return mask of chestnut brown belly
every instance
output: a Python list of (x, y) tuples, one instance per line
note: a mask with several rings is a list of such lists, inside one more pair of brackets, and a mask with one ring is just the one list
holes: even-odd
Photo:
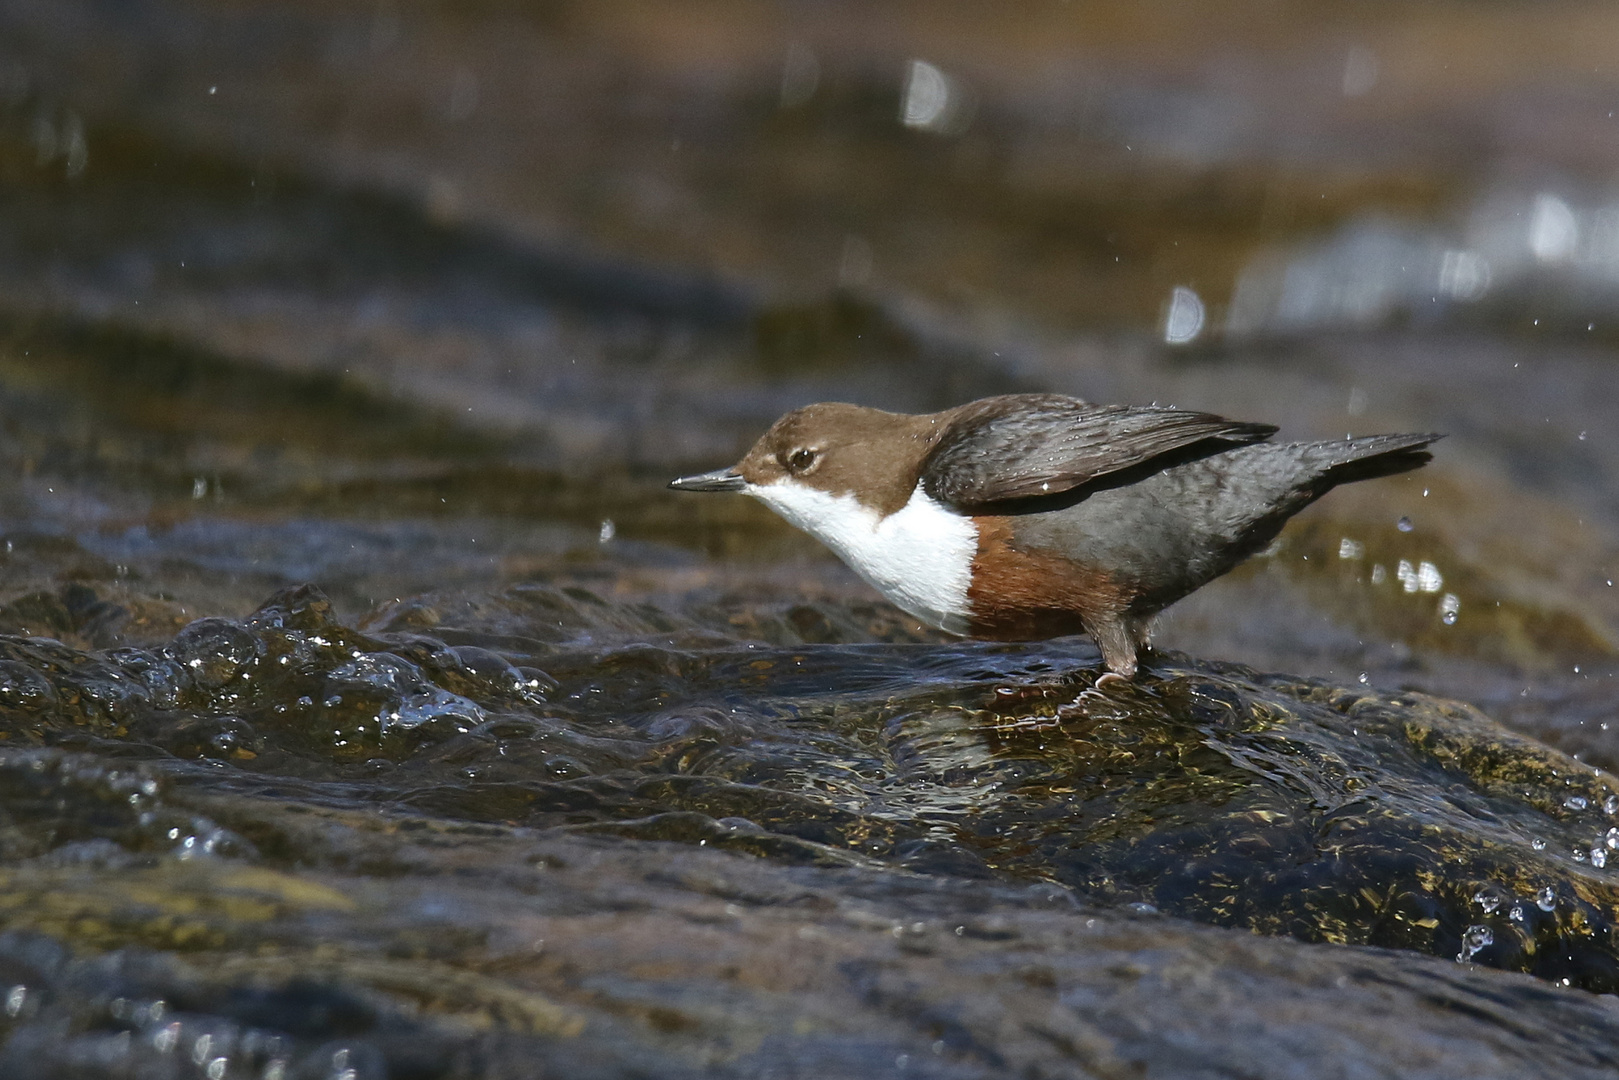
[(968, 595), (971, 610), (970, 629), (972, 636), (994, 640), (1035, 640), (1087, 631), (1087, 624), (1115, 619), (1129, 608), (1138, 591), (1100, 567), (1085, 565), (1049, 552), (1022, 549), (1014, 545), (1011, 524), (1003, 517), (974, 517), (980, 535)]

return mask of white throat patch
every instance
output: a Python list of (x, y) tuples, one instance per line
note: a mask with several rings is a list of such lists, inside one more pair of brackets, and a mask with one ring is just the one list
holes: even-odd
[(836, 496), (787, 478), (768, 485), (750, 485), (745, 492), (763, 501), (789, 523), (820, 540), (892, 603), (927, 623), (956, 634), (967, 634), (970, 611), (968, 595), (972, 561), (977, 552), (978, 530), (971, 518), (954, 513), (929, 497), (919, 483), (905, 506), (884, 518), (849, 494)]

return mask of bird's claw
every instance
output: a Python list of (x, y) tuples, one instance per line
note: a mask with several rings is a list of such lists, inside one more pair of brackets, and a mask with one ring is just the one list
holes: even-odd
[(1058, 718), (1066, 719), (1087, 716), (1095, 706), (1113, 706), (1117, 703), (1109, 696), (1109, 692), (1129, 686), (1131, 681), (1118, 673), (1109, 671), (1101, 675), (1091, 687), (1081, 691), (1072, 701), (1060, 707), (1057, 711)]

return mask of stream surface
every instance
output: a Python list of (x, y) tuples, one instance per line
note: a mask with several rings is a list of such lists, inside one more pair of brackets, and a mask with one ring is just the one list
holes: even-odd
[[(350, 1080), (563, 1077), (1613, 1077), (1619, 1068), (1619, 339), (1619, 16), (1600, 3), (1394, 6), (1043, 4), (430, 3), (425, 0), (0, 1), (0, 1077), (76, 1080)], [(1444, 431), (1425, 470), (1340, 489), (1293, 521), (1273, 548), (1168, 611), (1139, 678), (1095, 692), (1101, 662), (1086, 638), (1011, 645), (952, 640), (890, 607), (819, 547), (744, 498), (670, 493), (668, 478), (731, 463), (780, 412), (821, 399), (919, 412), (1026, 389), (1192, 408), (1281, 425), (1283, 438)]]

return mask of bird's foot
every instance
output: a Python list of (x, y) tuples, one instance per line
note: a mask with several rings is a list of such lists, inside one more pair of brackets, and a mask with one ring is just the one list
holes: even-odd
[(1093, 710), (1104, 707), (1110, 710), (1117, 710), (1118, 702), (1110, 694), (1131, 685), (1131, 680), (1115, 672), (1109, 671), (1099, 676), (1093, 686), (1082, 691), (1072, 701), (1057, 709), (1058, 718), (1068, 719), (1093, 715)]

